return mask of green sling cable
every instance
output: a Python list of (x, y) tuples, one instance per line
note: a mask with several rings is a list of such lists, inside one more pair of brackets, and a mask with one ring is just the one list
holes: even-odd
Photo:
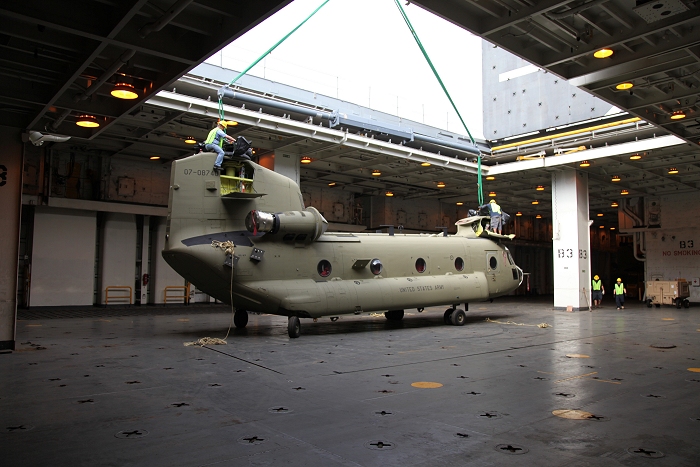
[[(331, 0), (325, 0), (322, 4), (317, 7), (312, 13), (281, 39), (266, 51), (250, 65), (236, 76), (229, 84), (229, 87), (256, 65), (265, 57), (294, 33), (323, 7)], [(220, 120), (224, 120), (224, 115), (222, 97), (219, 97), (219, 114)]]
[[(456, 106), (434, 66), (421, 42), (417, 34), (400, 3), (400, 0), (394, 0), (401, 14), (416, 42), (448, 99), (464, 127), (472, 143), (475, 144), (475, 141), (468, 129), (466, 124)], [(477, 173), (478, 199), (479, 205), (483, 205), (483, 197), (481, 169), (481, 156), (479, 153), (478, 160), (478, 169)]]

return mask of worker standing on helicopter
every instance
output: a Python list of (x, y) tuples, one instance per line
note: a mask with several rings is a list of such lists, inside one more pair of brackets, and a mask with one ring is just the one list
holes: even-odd
[(496, 202), (493, 198), (490, 202), (479, 207), (479, 211), (483, 209), (488, 208), (490, 217), (491, 218), (490, 225), (490, 230), (495, 233), (502, 234), (502, 211), (500, 206)]

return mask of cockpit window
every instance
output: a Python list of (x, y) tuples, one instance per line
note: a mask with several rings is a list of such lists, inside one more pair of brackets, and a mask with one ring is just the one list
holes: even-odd
[(510, 265), (515, 265), (515, 263), (511, 254), (509, 250), (506, 247), (505, 251), (506, 251), (508, 261)]

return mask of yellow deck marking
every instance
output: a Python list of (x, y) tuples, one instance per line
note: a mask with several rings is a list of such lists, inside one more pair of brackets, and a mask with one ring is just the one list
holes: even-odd
[(662, 318), (662, 320), (667, 321), (672, 321), (676, 319), (672, 318)]
[(591, 373), (575, 376), (559, 380), (555, 381), (555, 383), (557, 383), (575, 379), (584, 378), (584, 377), (594, 375), (598, 373), (596, 372), (591, 372)]
[(700, 368), (688, 368), (688, 371), (699, 373), (700, 373)]
[(592, 413), (580, 410), (575, 410), (561, 409), (552, 411), (552, 414), (558, 417), (573, 420), (585, 420), (590, 418), (594, 415)]
[(410, 385), (417, 388), (439, 388), (443, 386), (443, 384), (435, 382), (415, 382)]
[(40, 327), (43, 325), (41, 324), (28, 324), (24, 326), (28, 327)]
[(567, 354), (566, 357), (571, 358), (591, 358), (587, 355), (583, 354)]
[(185, 318), (180, 318), (182, 319), (177, 319), (178, 322), (189, 322), (189, 319)]
[(592, 378), (593, 381), (600, 382), (604, 382), (612, 384), (622, 384), (621, 382), (608, 380), (596, 379), (594, 379)]

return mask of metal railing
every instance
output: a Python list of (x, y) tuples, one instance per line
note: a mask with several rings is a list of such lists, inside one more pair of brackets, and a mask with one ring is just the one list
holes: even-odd
[[(190, 284), (184, 286), (165, 286), (163, 293), (163, 304), (167, 304), (169, 300), (183, 300), (183, 303), (189, 304), (190, 298)], [(184, 293), (181, 295), (169, 295), (169, 291), (176, 291), (181, 289)]]
[[(133, 290), (131, 286), (107, 286), (105, 289), (105, 305), (108, 305), (110, 301), (121, 301), (128, 300), (128, 304), (131, 305), (133, 297)], [(110, 297), (110, 290), (113, 293)], [(114, 296), (115, 291), (118, 295)]]

